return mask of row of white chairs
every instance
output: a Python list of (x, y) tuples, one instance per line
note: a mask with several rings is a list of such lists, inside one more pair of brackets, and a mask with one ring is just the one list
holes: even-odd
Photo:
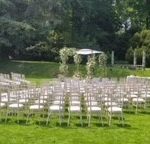
[(28, 81), (25, 79), (25, 75), (17, 73), (15, 73), (11, 72), (10, 74), (6, 74), (0, 73), (0, 89), (2, 90), (6, 90), (11, 88), (12, 87), (16, 86), (17, 87), (21, 85), (29, 85), (30, 83), (30, 81)]
[(19, 115), (26, 112), (26, 121), (28, 122), (33, 115), (39, 115), (39, 116), (47, 114), (46, 123), (47, 124), (49, 123), (53, 115), (58, 115), (60, 125), (64, 119), (65, 112), (68, 114), (68, 118), (67, 122), (70, 126), (72, 117), (79, 116), (81, 125), (83, 125), (83, 115), (85, 114), (87, 117), (88, 124), (90, 127), (92, 120), (93, 116), (97, 116), (103, 126), (105, 119), (108, 119), (108, 124), (111, 125), (112, 121), (112, 117), (118, 117), (120, 122), (124, 125), (124, 118), (123, 111), (124, 107), (132, 106), (137, 108), (134, 110), (137, 114), (139, 106), (145, 108), (150, 99), (149, 100), (150, 90), (150, 86), (146, 83), (140, 82), (142, 83), (135, 83), (134, 81), (130, 82), (124, 80), (120, 82), (113, 80), (104, 79), (102, 80), (97, 79), (89, 80), (85, 80), (67, 79), (63, 82), (59, 82), (61, 81), (56, 82), (52, 85), (48, 85), (37, 88), (38, 87), (31, 87), (24, 89), (19, 89), (15, 88), (10, 91), (5, 93), (1, 93), (0, 100), (0, 112), (4, 112), (6, 109), (6, 115), (5, 119), (7, 120), (11, 113), (17, 114), (17, 119), (19, 119)]

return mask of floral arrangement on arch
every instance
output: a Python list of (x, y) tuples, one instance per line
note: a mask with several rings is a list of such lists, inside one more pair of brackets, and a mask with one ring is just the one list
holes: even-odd
[(87, 76), (88, 78), (92, 78), (93, 77), (96, 66), (96, 60), (95, 56), (91, 56), (93, 57), (88, 57), (88, 61), (86, 66), (87, 72)]
[(98, 59), (99, 63), (99, 65), (103, 68), (102, 71), (102, 75), (105, 76), (106, 76), (106, 72), (107, 60), (108, 58), (106, 54), (105, 53), (101, 53), (103, 54), (100, 54)]
[(73, 77), (77, 78), (81, 78), (81, 74), (82, 75), (79, 69), (80, 69), (80, 64), (82, 61), (81, 55), (80, 55), (76, 53), (75, 53), (74, 57), (74, 61), (76, 65), (76, 71), (74, 72), (74, 76)]
[(74, 55), (75, 53), (75, 49), (73, 48), (63, 47), (65, 48), (62, 48), (59, 52), (60, 57), (61, 61), (59, 69), (60, 73), (64, 75), (65, 77), (68, 73), (68, 67), (67, 63), (69, 59), (69, 57)]
[(107, 60), (108, 58), (106, 54), (105, 53), (101, 53), (103, 54), (100, 54), (98, 59), (99, 61), (99, 65), (102, 66), (106, 66), (107, 64)]

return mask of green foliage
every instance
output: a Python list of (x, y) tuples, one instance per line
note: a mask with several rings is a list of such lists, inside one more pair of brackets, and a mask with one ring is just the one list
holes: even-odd
[(60, 68), (59, 68), (61, 75), (62, 73), (65, 77), (67, 75), (68, 71), (68, 67), (67, 63), (69, 59), (69, 57), (74, 55), (75, 51), (74, 48), (69, 48), (65, 47), (63, 48), (59, 51), (60, 57), (62, 63), (60, 64)]
[(126, 54), (126, 60), (131, 64), (133, 64), (133, 57), (134, 51), (131, 47), (130, 50), (129, 48)]
[[(38, 79), (44, 82), (43, 80), (51, 79), (53, 78), (57, 78), (57, 77), (59, 73), (59, 69), (60, 63), (50, 62), (42, 62), (36, 61), (38, 62), (32, 61), (1, 61), (0, 64), (0, 72), (3, 73), (8, 73), (13, 72), (22, 73), (26, 75), (26, 77), (34, 81), (37, 81)], [(141, 70), (132, 70), (124, 68), (116, 67), (108, 67), (106, 70), (107, 74), (106, 76), (111, 78), (112, 77), (125, 77), (129, 75), (145, 76), (150, 77), (150, 69), (146, 69), (145, 71)], [(99, 77), (104, 76), (103, 71), (103, 69), (96, 65), (94, 75), (95, 77)], [(68, 65), (68, 71), (67, 75), (68, 77), (72, 77), (73, 76), (76, 69), (75, 65)], [(87, 73), (86, 69), (86, 65), (81, 65), (79, 75), (85, 77)]]
[(65, 77), (68, 73), (68, 65), (64, 63), (61, 63), (59, 69), (60, 73), (64, 75)]
[[(137, 60), (140, 64), (142, 60), (143, 49), (146, 53), (146, 63), (149, 67), (150, 63), (150, 30), (144, 30), (140, 32), (135, 34), (131, 40), (131, 45), (133, 49), (136, 49), (137, 53), (136, 51), (137, 55)], [(127, 60), (131, 62), (131, 60), (133, 57), (133, 50), (130, 48), (127, 53), (126, 56)]]
[(89, 57), (88, 60), (86, 67), (87, 71), (87, 75), (90, 79), (91, 78), (93, 77), (96, 66), (96, 61), (95, 56), (91, 56), (93, 57)]
[(102, 67), (103, 71), (102, 69), (103, 75), (104, 76), (106, 76), (106, 72), (107, 60), (108, 58), (106, 54), (104, 53), (103, 53), (99, 55), (98, 59), (100, 67)]
[(94, 124), (90, 127), (92, 128), (79, 127), (77, 121), (80, 121), (77, 119), (72, 118), (72, 126), (69, 128), (65, 127), (59, 127), (57, 123), (58, 119), (59, 118), (54, 118), (51, 120), (56, 122), (54, 122), (49, 127), (41, 126), (37, 125), (39, 124), (26, 125), (20, 124), (16, 124), (10, 121), (10, 124), (7, 124), (1, 123), (0, 128), (0, 134), (1, 132), (0, 139), (2, 140), (1, 144), (20, 144), (20, 143), (24, 144), (28, 143), (29, 144), (49, 144), (47, 143), (54, 144), (100, 144), (98, 143), (105, 144), (126, 144), (124, 143), (131, 144), (149, 144), (150, 123), (149, 122), (149, 110), (146, 111), (142, 110), (142, 113), (136, 115), (132, 113), (128, 114), (125, 114), (126, 122), (125, 120), (126, 125), (123, 127), (117, 124), (117, 123), (113, 118), (114, 124), (110, 127), (100, 127), (98, 120), (94, 117), (93, 122), (94, 120)]
[(80, 78), (81, 77), (80, 66), (80, 65), (82, 61), (81, 55), (80, 55), (76, 53), (75, 52), (74, 58), (74, 62), (76, 66), (77, 67), (75, 72), (74, 73), (74, 77)]
[(76, 65), (79, 65), (82, 61), (81, 55), (77, 54), (75, 54), (74, 57), (74, 61)]
[(36, 44), (33, 46), (27, 47), (26, 50), (25, 55), (23, 55), (21, 56), (25, 58), (24, 59), (40, 60), (45, 59), (52, 59), (53, 57), (51, 54), (51, 50), (46, 42), (40, 42)]
[(126, 20), (130, 17), (132, 21), (132, 27), (137, 27), (148, 28), (146, 29), (150, 28), (150, 17), (149, 19), (150, 13), (150, 1), (148, 0), (131, 0), (133, 1), (129, 0), (116, 0), (116, 7), (115, 7), (117, 14), (120, 14), (121, 16), (120, 18), (122, 22), (124, 22), (125, 26), (125, 30), (128, 30), (126, 29), (127, 27), (127, 23), (125, 23)]
[(0, 34), (2, 38), (0, 40), (0, 48), (2, 52), (1, 55), (3, 57), (10, 55), (19, 55), (19, 53), (25, 49), (32, 36), (30, 34), (34, 32), (36, 30), (33, 27), (27, 24), (22, 22), (18, 22), (16, 21), (3, 18), (0, 18)]
[[(22, 0), (23, 1), (15, 0), (0, 0), (0, 16), (9, 22), (9, 24), (4, 24), (3, 19), (0, 23), (2, 33), (0, 33), (1, 38), (0, 41), (0, 48), (5, 50), (1, 50), (1, 54), (6, 55), (6, 57), (11, 54), (15, 58), (25, 58), (31, 59), (31, 56), (29, 55), (29, 51), (26, 51), (26, 48), (34, 46), (35, 48), (30, 51), (33, 55), (33, 59), (38, 60), (42, 59), (47, 60), (51, 60), (55, 61), (58, 60), (59, 51), (63, 46), (72, 47), (88, 47), (100, 49), (99, 48), (103, 49), (110, 50), (109, 46), (109, 38), (113, 38), (113, 34), (119, 26), (117, 17), (114, 18), (115, 13), (111, 5), (111, 0), (89, 0), (85, 1), (81, 0), (76, 0), (72, 1), (68, 0)], [(41, 45), (41, 49), (43, 48), (44, 50), (39, 50), (38, 44), (43, 42), (45, 46)], [(47, 48), (47, 56), (45, 56), (45, 52), (43, 53)], [(8, 52), (3, 53), (6, 49)]]
[(75, 51), (74, 52), (74, 48), (69, 48), (66, 47), (62, 48), (59, 52), (60, 58), (62, 62), (62, 63), (66, 64), (69, 59), (69, 57), (74, 55)]
[[(1, 58), (5, 57), (7, 59), (10, 54), (13, 58), (22, 59), (45, 60), (58, 61), (59, 51), (62, 47), (92, 48), (93, 49), (102, 50), (106, 52), (110, 52), (114, 50), (116, 55), (116, 59), (124, 60), (126, 51), (129, 49), (129, 42), (134, 33), (139, 31), (144, 28), (150, 28), (150, 7), (148, 0), (144, 1), (138, 0), (116, 0), (116, 4), (112, 6), (112, 0), (43, 0), (0, 0), (0, 54)], [(129, 31), (127, 21), (130, 17), (132, 25)], [(126, 25), (124, 33), (122, 33), (122, 24)], [(25, 50), (29, 47), (34, 47), (31, 52)], [(39, 48), (39, 44), (41, 44), (41, 48)], [(32, 58), (31, 53), (33, 56)]]
[(104, 53), (103, 53), (99, 55), (99, 60), (98, 58), (100, 66), (105, 67), (107, 64), (107, 60), (108, 58), (106, 54)]

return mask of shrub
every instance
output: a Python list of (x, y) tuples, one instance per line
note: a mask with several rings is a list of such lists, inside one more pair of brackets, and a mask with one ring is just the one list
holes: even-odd
[(136, 33), (131, 40), (131, 48), (127, 51), (126, 56), (126, 60), (131, 63), (133, 63), (133, 52), (136, 48), (137, 53), (136, 51), (137, 60), (137, 64), (141, 64), (142, 60), (142, 55), (143, 49), (146, 53), (146, 65), (149, 66), (150, 66), (150, 30), (144, 30), (139, 33)]

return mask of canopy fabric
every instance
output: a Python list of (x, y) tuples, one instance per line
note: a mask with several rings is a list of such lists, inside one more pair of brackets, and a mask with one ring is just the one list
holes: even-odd
[(89, 49), (79, 49), (81, 50), (77, 50), (76, 53), (81, 55), (85, 55), (96, 54), (100, 54), (104, 52), (100, 51)]

